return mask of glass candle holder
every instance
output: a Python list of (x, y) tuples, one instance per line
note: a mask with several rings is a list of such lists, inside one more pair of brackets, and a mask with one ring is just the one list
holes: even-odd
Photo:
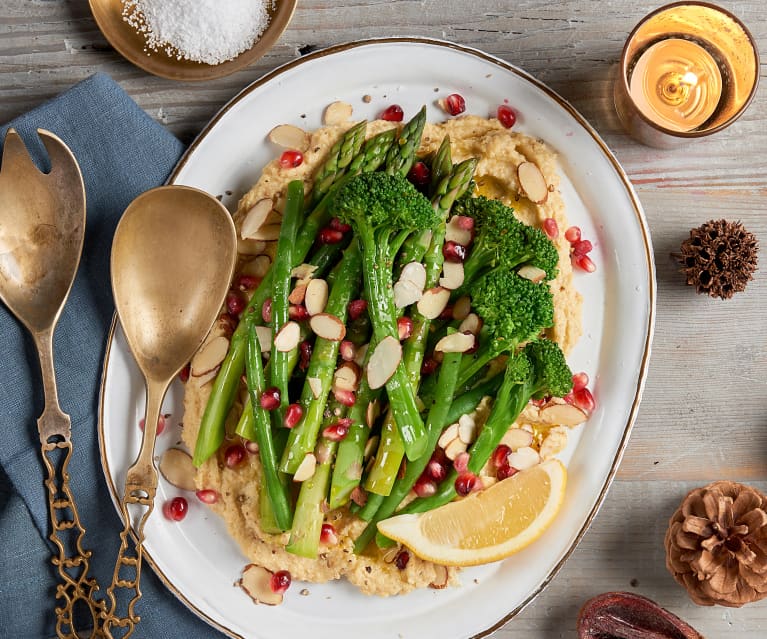
[(618, 77), (613, 88), (616, 111), (626, 131), (639, 142), (658, 148), (673, 148), (697, 138), (708, 136), (727, 127), (743, 113), (756, 92), (759, 74), (759, 56), (753, 37), (739, 19), (724, 9), (705, 2), (678, 2), (661, 7), (648, 15), (631, 32), (622, 52)]

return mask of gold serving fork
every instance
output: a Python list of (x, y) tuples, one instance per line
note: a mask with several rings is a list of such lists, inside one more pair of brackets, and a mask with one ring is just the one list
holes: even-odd
[(5, 140), (0, 171), (0, 298), (32, 335), (39, 355), (45, 401), (44, 410), (37, 422), (43, 460), (48, 474), (46, 481), (51, 529), (50, 539), (57, 548), (52, 562), (57, 567), (60, 579), (56, 592), (56, 630), (58, 638), (73, 639), (84, 636), (74, 626), (74, 609), (85, 604), (92, 615), (93, 625), (92, 637), (103, 637), (99, 622), (105, 604), (93, 598), (98, 586), (95, 579), (88, 576), (91, 551), (84, 550), (82, 543), (85, 530), (81, 523), (70, 487), (68, 467), (72, 452), (70, 417), (61, 410), (58, 402), (53, 355), (53, 337), (55, 326), (71, 289), (82, 253), (86, 213), (84, 184), (77, 161), (66, 145), (52, 133), (38, 128), (38, 134), (50, 157), (51, 171), (45, 175), (34, 164), (17, 131), (9, 129)]

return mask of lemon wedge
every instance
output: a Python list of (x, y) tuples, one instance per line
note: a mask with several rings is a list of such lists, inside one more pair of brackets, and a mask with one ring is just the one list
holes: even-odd
[(522, 549), (537, 539), (553, 521), (563, 501), (567, 475), (565, 467), (557, 460), (550, 460), (520, 472), (483, 490), (425, 513), (398, 515), (378, 523), (378, 530), (387, 537), (403, 544), (422, 559), (449, 566), (471, 566), (500, 560)]

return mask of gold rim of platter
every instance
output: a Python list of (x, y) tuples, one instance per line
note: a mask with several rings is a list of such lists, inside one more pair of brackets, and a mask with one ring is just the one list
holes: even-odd
[[(648, 321), (636, 390), (622, 438), (609, 473), (587, 517), (566, 552), (536, 588), (522, 602), (500, 619), (474, 635), (469, 639), (481, 639), (495, 632), (523, 610), (549, 584), (572, 554), (590, 527), (611, 486), (625, 451), (638, 411), (648, 372), (656, 308), (655, 265), (649, 231), (640, 202), (626, 173), (616, 158), (596, 131), (572, 105), (542, 82), (511, 63), (477, 49), (443, 40), (423, 37), (389, 37), (354, 41), (332, 46), (295, 59), (273, 70), (247, 86), (227, 103), (206, 125), (181, 158), (166, 182), (172, 185), (193, 153), (222, 117), (241, 100), (260, 87), (307, 61), (318, 59), (365, 46), (405, 43), (432, 45), (455, 50), (481, 59), (518, 76), (533, 84), (574, 118), (599, 147), (616, 172), (628, 195), (641, 230), (648, 268)], [(113, 503), (118, 504), (120, 498), (114, 484), (113, 473), (106, 456), (104, 431), (104, 399), (107, 374), (117, 323), (115, 315), (109, 332), (104, 359), (100, 389), (98, 435), (102, 466)], [(245, 639), (243, 636), (225, 627), (198, 608), (178, 589), (159, 567), (149, 551), (145, 547), (144, 557), (162, 582), (189, 610), (221, 632), (234, 639)]]
[(277, 0), (268, 11), (270, 18), (268, 26), (252, 47), (231, 60), (215, 65), (177, 59), (161, 51), (146, 52), (144, 37), (125, 21), (122, 14), (123, 4), (122, 0), (89, 0), (91, 11), (100, 31), (117, 52), (134, 65), (151, 74), (171, 80), (198, 82), (224, 77), (244, 68), (259, 59), (269, 51), (283, 33), (292, 18), (298, 0)]

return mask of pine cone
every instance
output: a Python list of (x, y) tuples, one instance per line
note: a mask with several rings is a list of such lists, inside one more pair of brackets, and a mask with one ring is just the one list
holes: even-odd
[(677, 581), (686, 588), (693, 601), (700, 605), (719, 605), (737, 607), (767, 597), (767, 497), (755, 489), (735, 482), (719, 481), (691, 491), (671, 518), (665, 539), (667, 567)]
[(717, 221), (711, 220), (690, 231), (690, 237), (681, 244), (681, 254), (675, 255), (681, 265), (686, 277), (686, 283), (695, 287), (697, 292), (724, 299), (729, 299), (737, 292), (743, 291), (755, 272), (757, 265), (758, 242), (755, 236), (744, 228), (740, 222), (729, 222), (723, 219)]

